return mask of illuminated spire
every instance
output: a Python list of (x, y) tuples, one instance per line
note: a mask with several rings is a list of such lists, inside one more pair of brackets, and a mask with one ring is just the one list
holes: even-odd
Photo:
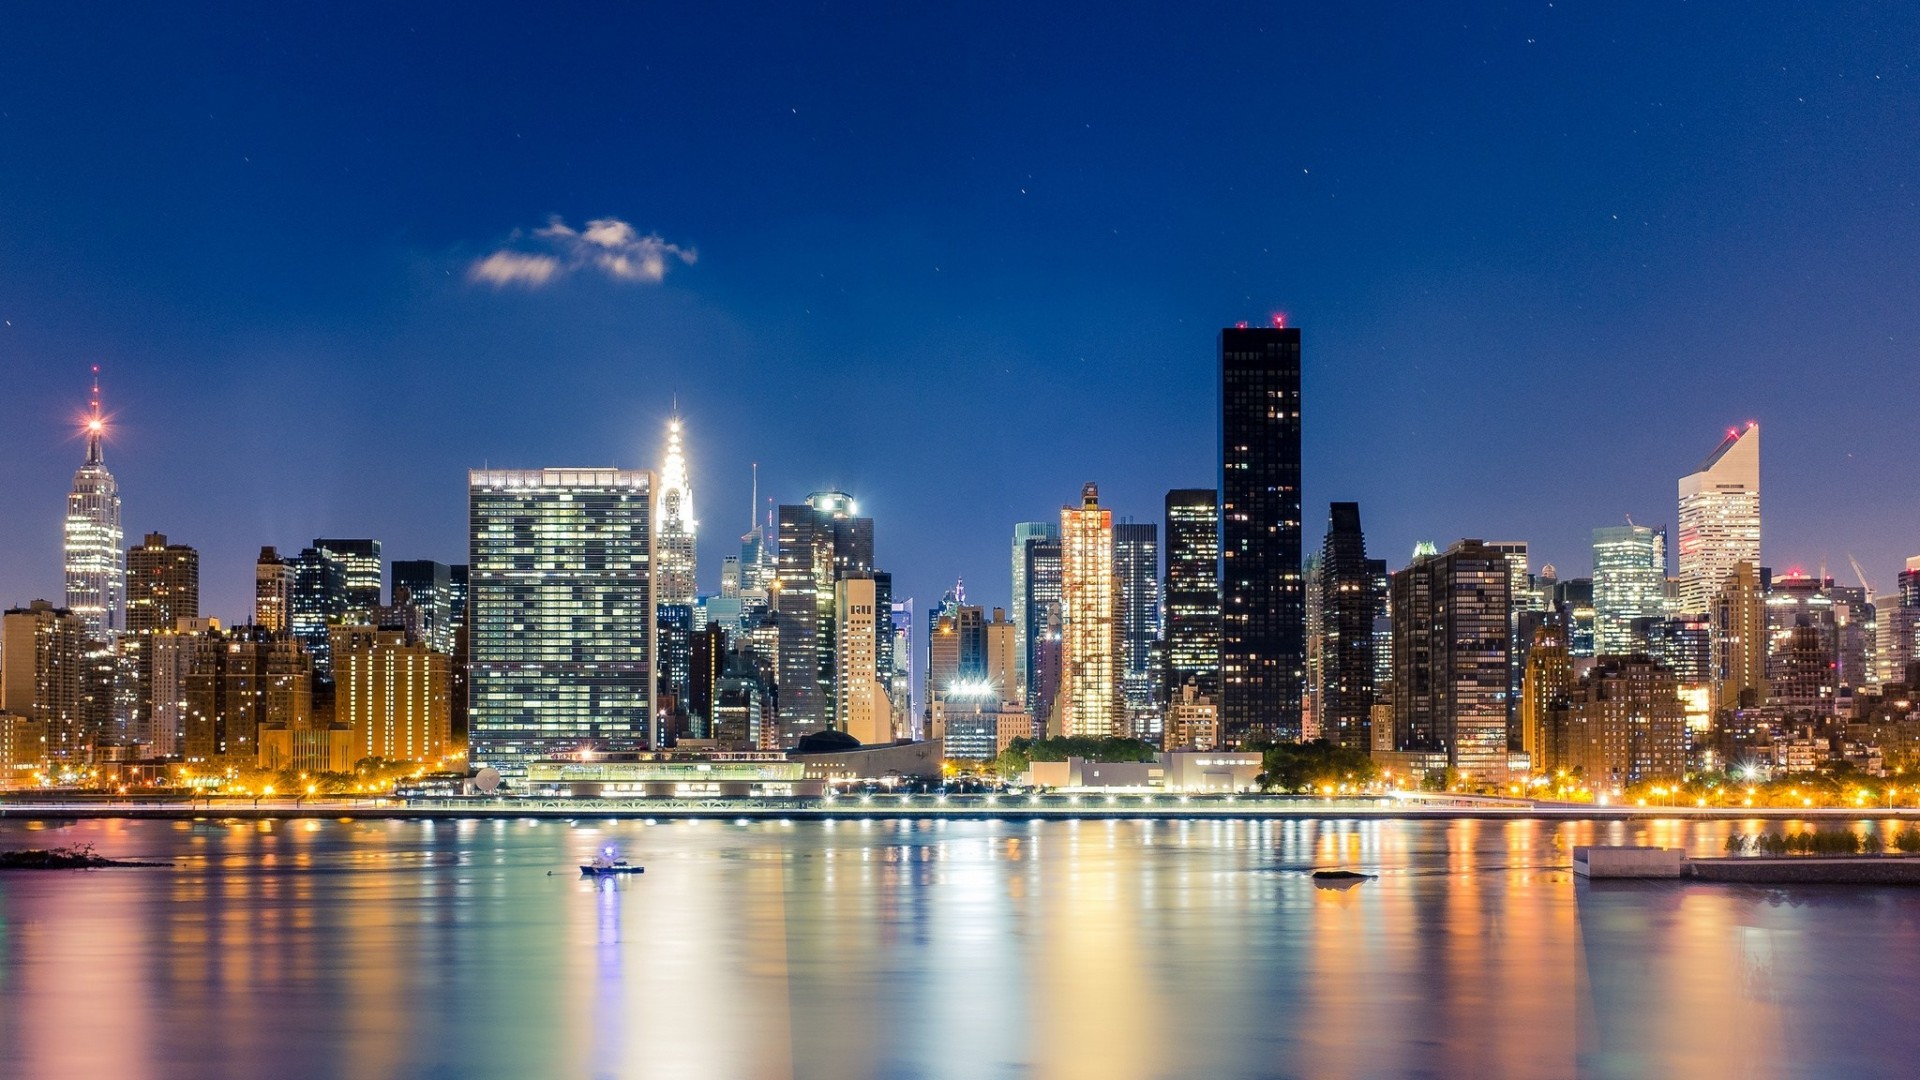
[(87, 440), (86, 465), (103, 465), (102, 444), (105, 432), (106, 421), (101, 409), (101, 394), (99, 382), (99, 367), (95, 364), (92, 368), (93, 379), (90, 400), (90, 411), (84, 419), (84, 428)]
[(76, 472), (68, 498), (64, 534), (64, 557), (66, 605), (84, 620), (90, 638), (110, 642), (122, 628), (125, 588), (125, 557), (121, 519), (121, 504), (116, 481), (103, 464), (102, 447), (108, 424), (102, 409), (97, 367), (95, 365), (88, 412), (80, 419), (87, 442), (87, 460)]
[(661, 472), (656, 529), (659, 577), (657, 590), (660, 603), (692, 605), (696, 598), (696, 523), (694, 519), (690, 484), (682, 437), (683, 424), (676, 410), (669, 422), (666, 452)]

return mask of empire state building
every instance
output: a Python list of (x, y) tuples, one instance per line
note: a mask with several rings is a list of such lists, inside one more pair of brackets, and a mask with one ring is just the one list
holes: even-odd
[(68, 500), (64, 532), (64, 555), (66, 586), (66, 606), (82, 619), (90, 637), (110, 644), (124, 627), (125, 569), (120, 497), (115, 479), (103, 464), (102, 445), (106, 431), (106, 417), (102, 414), (96, 366), (90, 408), (83, 425), (88, 447), (85, 463), (77, 470)]

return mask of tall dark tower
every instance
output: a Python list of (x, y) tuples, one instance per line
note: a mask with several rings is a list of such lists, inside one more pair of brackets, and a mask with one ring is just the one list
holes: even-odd
[(1220, 621), (1218, 492), (1212, 489), (1175, 489), (1166, 494), (1166, 567), (1163, 593), (1166, 611), (1167, 692), (1175, 699), (1186, 682), (1194, 681), (1199, 693), (1211, 697), (1217, 694), (1220, 659)]
[(1256, 739), (1298, 740), (1302, 734), (1302, 702), (1305, 686), (1305, 613), (1302, 569), (1301, 444), (1301, 334), (1297, 327), (1223, 328), (1220, 337), (1221, 391), (1222, 723), (1227, 741), (1237, 745)]
[(1382, 603), (1380, 563), (1367, 558), (1358, 503), (1338, 502), (1330, 504), (1329, 523), (1319, 563), (1321, 619), (1324, 637), (1322, 669), (1322, 738), (1362, 752), (1371, 749), (1371, 708), (1375, 700), (1375, 616)]

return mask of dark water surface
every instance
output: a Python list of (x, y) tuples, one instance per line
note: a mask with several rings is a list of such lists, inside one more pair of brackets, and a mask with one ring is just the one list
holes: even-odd
[[(170, 869), (0, 874), (0, 1077), (353, 1077), (1034, 1078), (1492, 1076), (1910, 1076), (1920, 1072), (1920, 889), (1577, 883), (1567, 869), (1573, 844), (1651, 842), (1713, 855), (1739, 823), (1474, 821), (641, 823), (637, 822), (0, 822), (0, 848), (91, 842), (107, 856), (174, 860)], [(643, 878), (583, 882), (574, 866), (607, 842), (648, 867)], [(1348, 890), (1317, 887), (1304, 870), (1339, 864), (1380, 875)]]

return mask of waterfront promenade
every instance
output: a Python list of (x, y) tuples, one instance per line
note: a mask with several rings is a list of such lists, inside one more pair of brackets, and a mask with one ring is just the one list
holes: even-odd
[(564, 819), (585, 818), (765, 820), (1107, 820), (1440, 819), (1459, 818), (1622, 821), (1652, 819), (1725, 820), (1859, 820), (1865, 818), (1920, 819), (1920, 808), (1913, 805), (1785, 808), (1567, 804), (1498, 798), (1420, 794), (1359, 798), (1084, 793), (1033, 795), (848, 795), (831, 798), (641, 799), (466, 797), (359, 799), (203, 799), (192, 801), (130, 798), (0, 799), (0, 819), (56, 819), (119, 818), (144, 819)]

